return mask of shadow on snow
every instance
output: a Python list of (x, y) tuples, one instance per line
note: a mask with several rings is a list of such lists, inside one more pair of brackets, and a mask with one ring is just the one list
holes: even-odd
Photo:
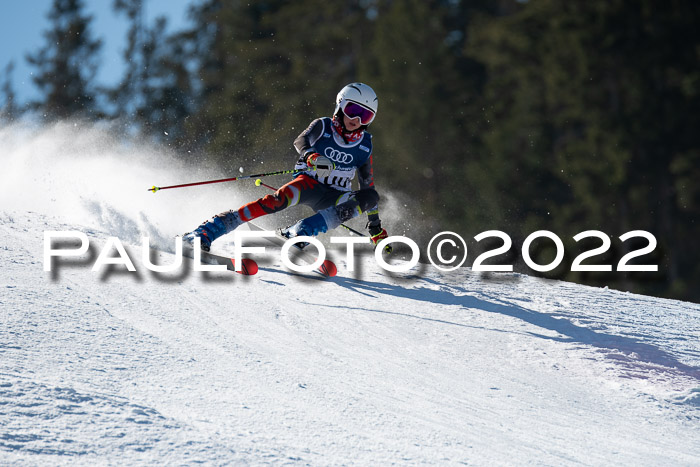
[[(436, 290), (424, 287), (407, 288), (400, 285), (367, 282), (361, 280), (336, 277), (334, 283), (355, 292), (367, 295), (372, 293), (398, 297), (434, 304), (461, 306), (466, 309), (477, 309), (514, 318), (546, 330), (556, 332), (560, 336), (551, 336), (529, 332), (535, 337), (567, 343), (578, 343), (596, 348), (606, 353), (608, 358), (614, 359), (617, 363), (630, 369), (641, 370), (654, 370), (682, 374), (700, 381), (700, 369), (680, 362), (671, 354), (657, 347), (634, 338), (606, 333), (577, 325), (564, 318), (559, 318), (546, 313), (533, 310), (489, 296), (483, 298), (467, 295), (461, 295), (446, 289)], [(458, 323), (399, 312), (376, 310), (366, 310), (380, 313), (404, 316), (435, 322), (466, 327), (474, 327)], [(466, 289), (456, 291), (467, 293)]]

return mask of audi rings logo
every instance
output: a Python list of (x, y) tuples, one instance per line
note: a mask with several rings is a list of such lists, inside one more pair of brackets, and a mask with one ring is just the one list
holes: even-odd
[(334, 162), (344, 164), (348, 164), (352, 162), (353, 158), (352, 154), (344, 152), (329, 147), (324, 150), (324, 155)]

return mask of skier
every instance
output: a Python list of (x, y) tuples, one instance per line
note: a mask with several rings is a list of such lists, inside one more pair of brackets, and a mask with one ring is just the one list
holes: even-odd
[[(367, 228), (372, 242), (376, 244), (388, 236), (386, 230), (382, 228), (377, 205), (379, 196), (374, 187), (372, 161), (372, 135), (365, 130), (374, 120), (378, 107), (378, 99), (371, 87), (362, 83), (350, 83), (337, 94), (335, 111), (332, 118), (324, 117), (313, 120), (307, 129), (295, 139), (294, 145), (300, 156), (294, 168), (299, 171), (293, 180), (279, 188), (274, 194), (264, 196), (235, 210), (225, 211), (204, 222), (197, 228), (182, 238), (191, 245), (196, 237), (201, 238), (201, 248), (208, 252), (213, 241), (235, 229), (242, 224), (264, 215), (271, 214), (301, 203), (309, 206), (317, 213), (281, 231), (282, 235), (288, 238), (299, 236), (315, 236), (337, 227), (344, 222), (366, 212), (368, 216)], [(351, 191), (351, 184), (357, 172), (360, 190)]]

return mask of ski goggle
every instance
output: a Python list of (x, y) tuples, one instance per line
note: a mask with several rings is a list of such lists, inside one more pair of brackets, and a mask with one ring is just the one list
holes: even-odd
[(362, 124), (366, 125), (370, 124), (373, 120), (375, 116), (375, 112), (361, 105), (351, 101), (347, 101), (345, 105), (342, 109), (343, 113), (348, 117), (352, 119), (359, 117)]

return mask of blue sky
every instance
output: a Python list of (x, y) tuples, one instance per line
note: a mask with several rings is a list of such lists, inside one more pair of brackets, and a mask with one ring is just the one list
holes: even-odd
[[(4, 72), (5, 67), (10, 61), (14, 61), (13, 86), (19, 100), (24, 101), (37, 95), (37, 91), (31, 79), (32, 68), (26, 63), (25, 54), (33, 52), (43, 46), (45, 41), (42, 32), (50, 27), (47, 15), (54, 0), (10, 0), (2, 2), (0, 9), (0, 71)], [(98, 80), (99, 84), (115, 84), (121, 76), (124, 68), (123, 60), (121, 54), (126, 45), (126, 31), (128, 27), (126, 18), (122, 15), (117, 16), (112, 9), (112, 0), (84, 0), (87, 12), (94, 17), (91, 30), (93, 37), (101, 38), (103, 42)], [(198, 0), (144, 0), (146, 17), (150, 24), (157, 16), (166, 16), (168, 20), (168, 30), (172, 32), (188, 25), (187, 14), (188, 6)]]

